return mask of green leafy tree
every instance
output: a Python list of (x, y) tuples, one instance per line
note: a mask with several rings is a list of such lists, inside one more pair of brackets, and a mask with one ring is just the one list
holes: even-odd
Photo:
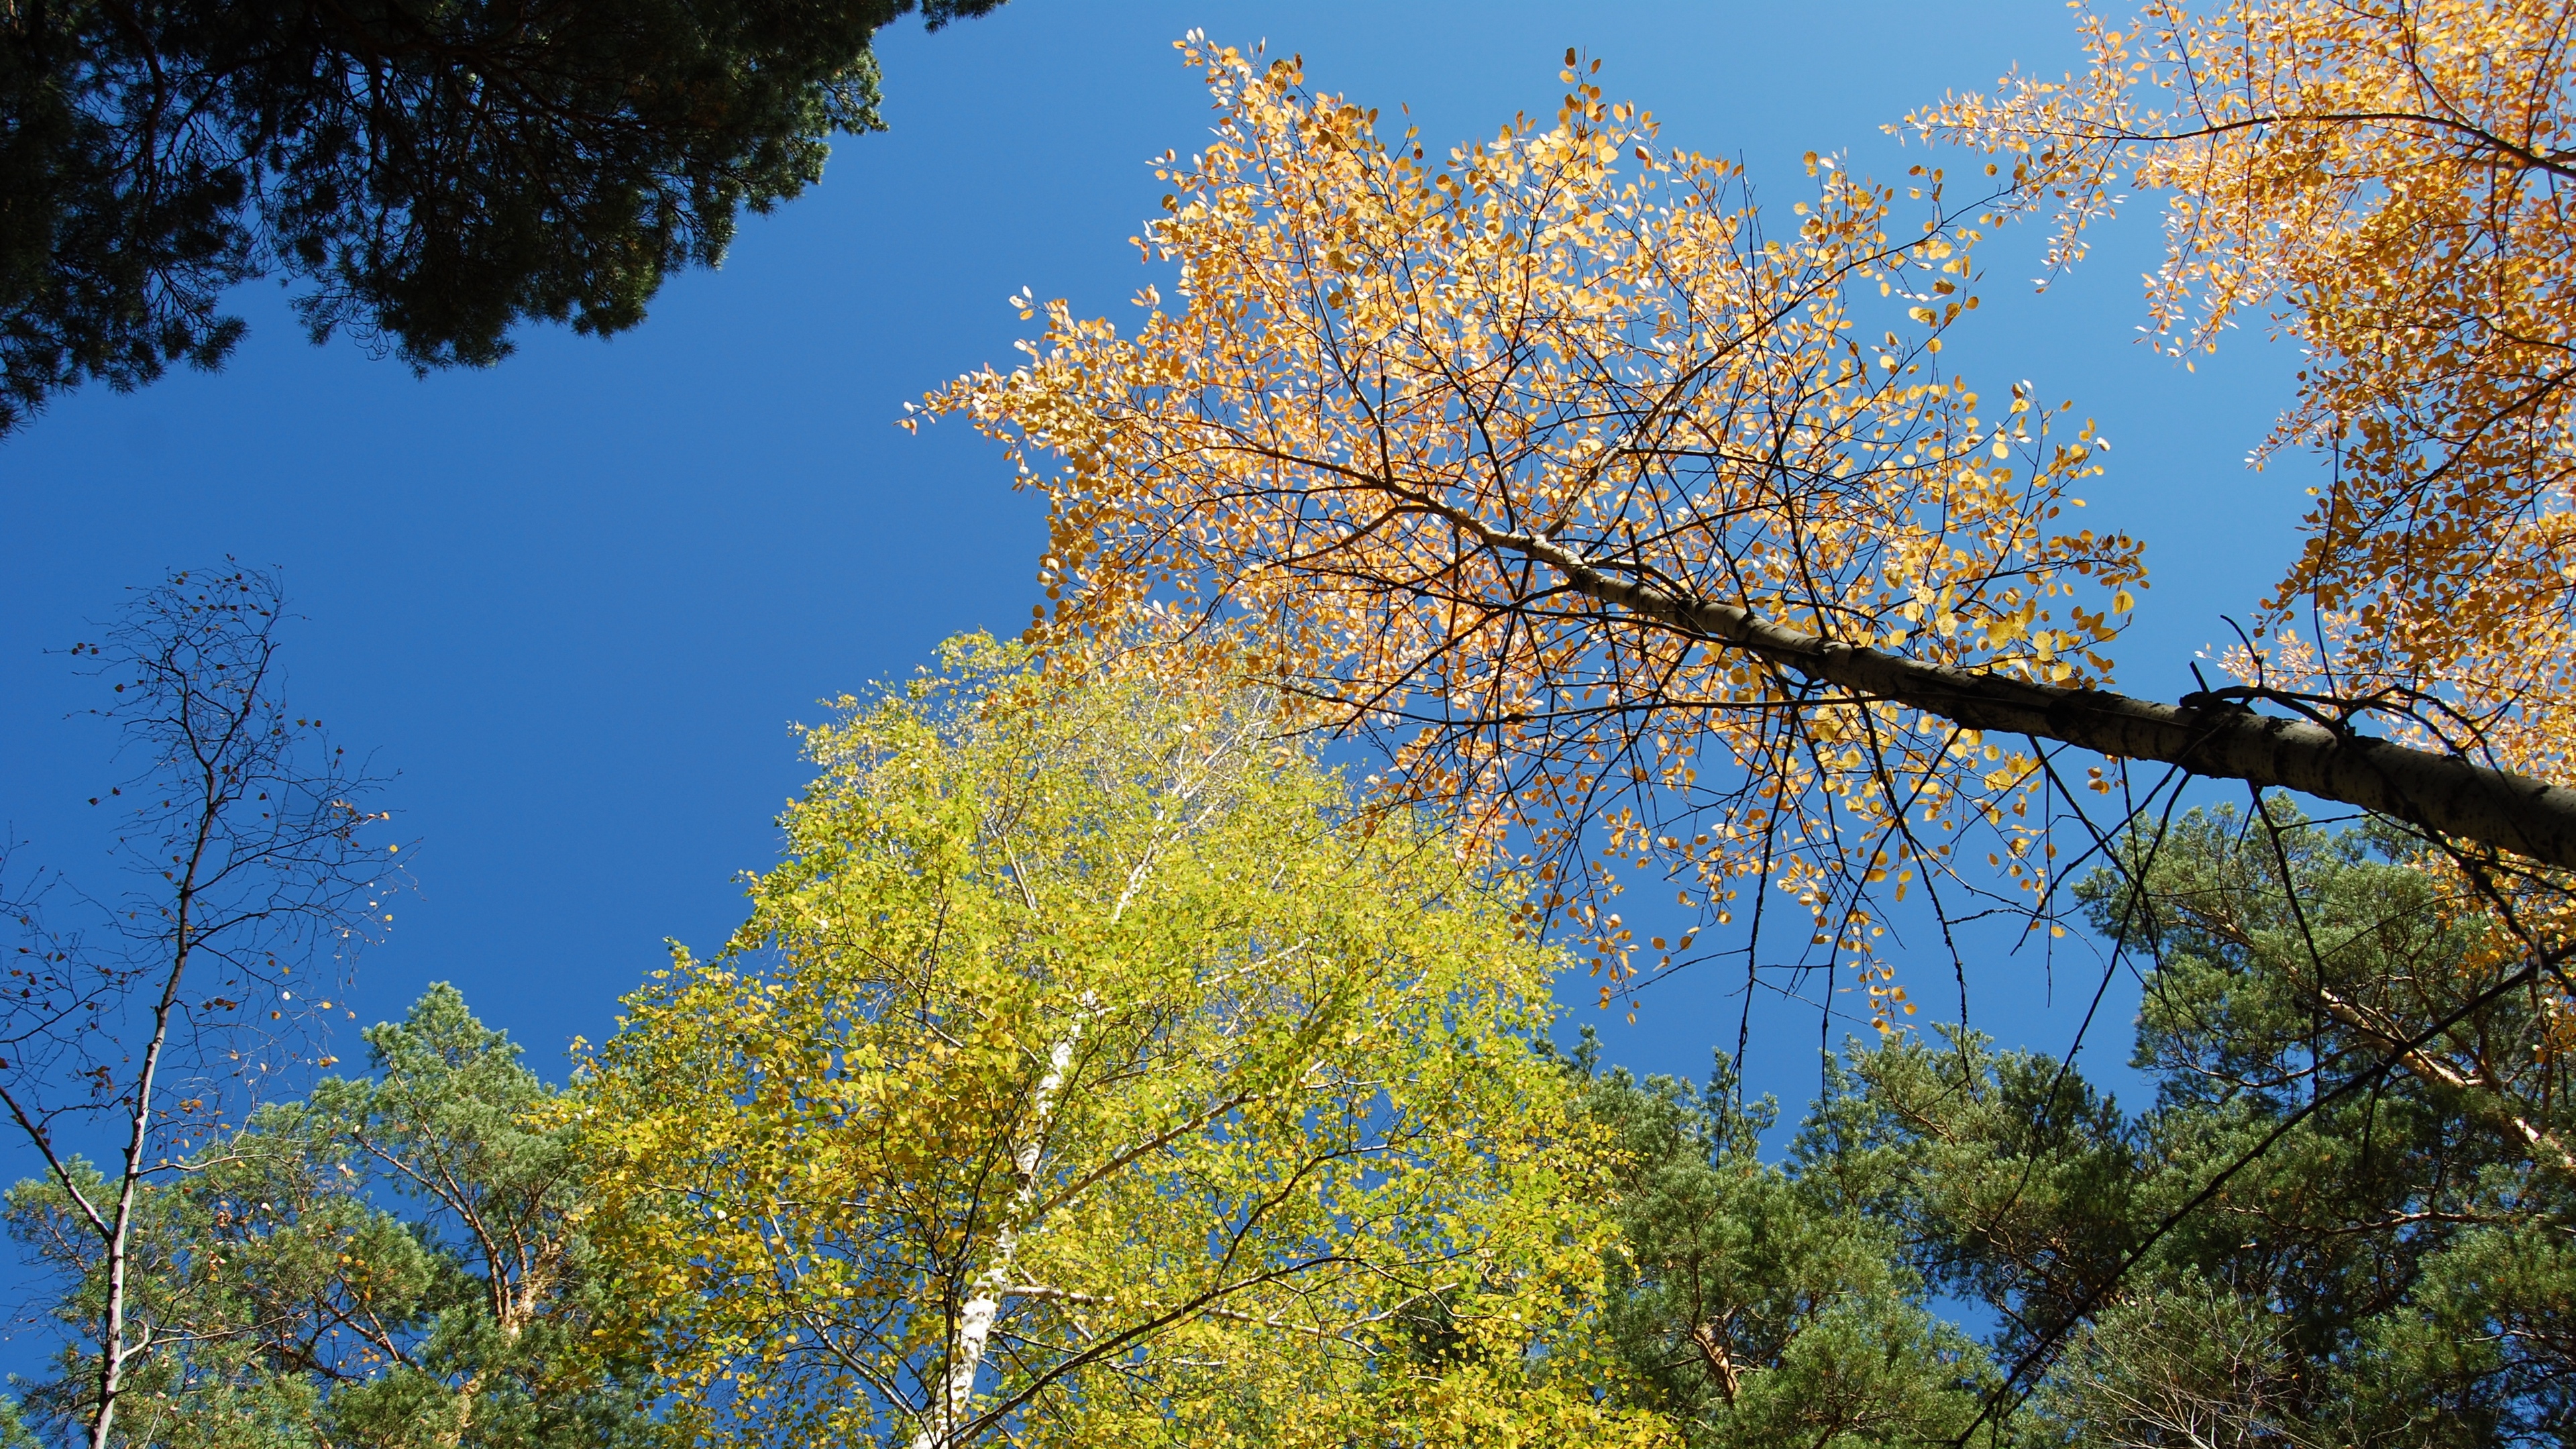
[(783, 818), (788, 858), (751, 883), (752, 917), (713, 962), (684, 955), (635, 995), (580, 1104), (601, 1175), (603, 1242), (631, 1264), (660, 1320), (649, 1347), (706, 1433), (734, 1442), (1245, 1444), (1661, 1442), (1656, 1420), (1603, 1402), (1582, 1359), (1544, 1349), (1584, 1302), (1604, 1244), (1597, 1137), (1568, 1112), (1568, 1080), (1539, 1050), (1557, 956), (1523, 937), (1507, 888), (1463, 861), (1458, 842), (1402, 814), (1356, 814), (1336, 779), (1273, 737), (1274, 717), (1256, 694), (1212, 699), (1028, 668), (1018, 652), (972, 641), (951, 648), (946, 672), (862, 705), (808, 737), (823, 774)]
[[(112, 1443), (205, 1449), (326, 1444), (396, 1449), (639, 1446), (658, 1442), (647, 1366), (597, 1353), (592, 1330), (615, 1283), (584, 1237), (564, 1124), (535, 1121), (552, 1096), (503, 1034), (481, 1026), (452, 987), (435, 985), (402, 1020), (369, 1029), (370, 1076), (321, 1081), (307, 1099), (264, 1106), (243, 1130), (138, 1198), (137, 1345)], [(56, 1316), (76, 1325), (95, 1315), (106, 1288), (101, 1260), (60, 1183), (22, 1182), (7, 1199), (11, 1233), (70, 1285)], [(26, 1401), (39, 1423), (88, 1426), (96, 1399), (96, 1352), (77, 1342)]]
[(301, 283), (295, 306), (317, 342), (344, 328), (420, 369), (497, 362), (519, 323), (541, 319), (604, 335), (634, 326), (670, 272), (721, 259), (741, 209), (765, 210), (818, 180), (833, 132), (881, 129), (874, 32), (917, 8), (932, 26), (995, 9), (1002, 0), (725, 0), (707, 5), (671, 0), (368, 0), (353, 5), (296, 0), (43, 0), (0, 7), (0, 436), (83, 379), (127, 389), (156, 378), (171, 361), (217, 366), (244, 331), (221, 307), (228, 287), (275, 273)]

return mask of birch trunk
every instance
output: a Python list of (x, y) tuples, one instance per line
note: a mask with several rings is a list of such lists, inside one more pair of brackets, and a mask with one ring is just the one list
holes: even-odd
[(1015, 1256), (1021, 1233), (1020, 1219), (1039, 1201), (1038, 1175), (1043, 1147), (1083, 1024), (1079, 1016), (1049, 1050), (1047, 1069), (1033, 1092), (1028, 1134), (1013, 1152), (1014, 1187), (989, 1259), (971, 1283), (950, 1339), (946, 1371), (923, 1423), (912, 1441), (912, 1449), (956, 1449), (958, 1433), (965, 1423), (991, 1333), (1015, 1271)]
[[(221, 779), (210, 769), (202, 777), (206, 803), (199, 815), (185, 867), (175, 883), (174, 928), (171, 962), (154, 1007), (153, 1025), (135, 1085), (113, 1226), (105, 1241), (108, 1280), (103, 1329), (100, 1340), (99, 1400), (87, 1434), (90, 1449), (109, 1449), (115, 1415), (130, 1360), (150, 1346), (148, 1333), (143, 1343), (131, 1343), (128, 1319), (134, 1215), (149, 1142), (158, 1071), (170, 1037), (173, 1012), (195, 947), (197, 893), (224, 802)], [(247, 716), (247, 709), (234, 723), (236, 730)]]

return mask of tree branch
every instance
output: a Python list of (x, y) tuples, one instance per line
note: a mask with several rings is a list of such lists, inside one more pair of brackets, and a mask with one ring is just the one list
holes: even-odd
[(2379, 813), (2442, 835), (2475, 841), (2554, 867), (2576, 870), (2576, 791), (2468, 761), (2302, 720), (2259, 715), (2241, 705), (2196, 695), (2174, 706), (2101, 690), (2071, 689), (1917, 661), (1773, 623), (1735, 605), (1703, 600), (1615, 577), (1550, 539), (1495, 530), (1473, 514), (1396, 483), (1380, 483), (1415, 507), (1436, 512), (1492, 548), (1529, 557), (1561, 573), (1572, 590), (1677, 632), (1742, 650), (1814, 681), (1917, 708), (1970, 728), (2049, 739), (2119, 758), (2169, 763), (2200, 775), (2288, 789)]

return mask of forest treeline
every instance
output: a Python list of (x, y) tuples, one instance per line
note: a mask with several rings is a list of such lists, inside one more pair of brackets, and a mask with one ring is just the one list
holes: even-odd
[[(1701, 1083), (1605, 1068), (1588, 1033), (1564, 1051), (1550, 987), (1568, 961), (1526, 929), (1525, 883), (1483, 867), (1429, 816), (1371, 802), (1277, 729), (1273, 701), (1049, 674), (1017, 648), (961, 640), (937, 672), (845, 708), (807, 741), (820, 773), (783, 819), (785, 856), (751, 883), (748, 919), (713, 956), (679, 955), (626, 999), (618, 1030), (551, 1085), (446, 985), (365, 1034), (365, 1069), (264, 1104), (137, 1193), (130, 1363), (113, 1442), (179, 1446), (788, 1444), (2493, 1445), (2558, 1443), (2576, 1422), (2566, 1098), (2553, 1063), (2512, 1084), (2464, 1080), (2443, 1055), (2462, 1042), (2527, 1039), (2535, 999), (2469, 964), (2476, 935), (2386, 835), (2313, 826), (2284, 804), (2193, 812), (2081, 887), (2097, 933), (2155, 939), (2134, 1046), (2154, 1100), (2119, 1105), (2067, 1064), (1954, 1029), (1860, 1031), (1795, 1120), (1745, 1090), (1722, 1053)], [(54, 1274), (66, 1347), (49, 1379), (23, 1385), (20, 1435), (77, 1432), (96, 1408), (104, 1262), (64, 1182), (30, 1179), (8, 1196), (9, 1231)], [(2377, 1017), (2451, 1017), (2453, 1033), (2392, 1067)]]

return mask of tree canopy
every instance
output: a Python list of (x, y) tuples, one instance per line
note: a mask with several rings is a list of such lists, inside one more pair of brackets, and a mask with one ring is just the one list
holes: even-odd
[(669, 273), (722, 258), (742, 208), (764, 211), (819, 179), (832, 133), (881, 129), (875, 31), (917, 9), (932, 26), (995, 9), (1002, 0), (734, 0), (712, 5), (663, 0), (380, 0), (376, 3), (50, 0), (0, 11), (0, 436), (84, 379), (126, 388), (154, 380), (172, 361), (214, 367), (241, 338), (244, 323), (222, 310), (229, 287), (275, 273), (297, 282), (296, 310), (317, 342), (342, 329), (420, 369), (497, 362), (521, 323), (547, 320), (599, 335), (634, 327)]
[[(823, 752), (872, 738), (885, 752), (843, 759), (797, 808), (805, 847), (754, 886), (755, 916), (724, 963), (683, 962), (644, 988), (586, 1084), (550, 1090), (444, 986), (367, 1035), (369, 1073), (271, 1104), (137, 1197), (137, 1352), (113, 1443), (219, 1447), (354, 1442), (402, 1449), (807, 1442), (820, 1424), (911, 1444), (1634, 1444), (1689, 1449), (2305, 1446), (2538, 1449), (2576, 1428), (2567, 1070), (2513, 1057), (2547, 994), (2475, 966), (2477, 938), (2380, 829), (2324, 830), (2287, 808), (2190, 814), (2137, 874), (2097, 870), (2082, 888), (2097, 925), (2137, 912), (2156, 944), (2134, 1050), (2154, 1097), (2125, 1109), (2068, 1062), (1957, 1031), (1846, 1042), (1793, 1135), (1720, 1057), (1704, 1087), (1601, 1067), (1593, 1040), (1560, 1057), (1529, 1037), (1531, 949), (1496, 899), (1413, 888), (1472, 878), (1401, 828), (1361, 832), (1306, 762), (1246, 736), (1200, 737), (1223, 713), (1092, 692), (1084, 746), (1013, 735), (983, 677), (826, 727)], [(0, 1413), (0, 1445), (87, 1422), (105, 1272), (60, 1181), (34, 1178), (9, 1194), (8, 1228), (58, 1278), (59, 1370)], [(2412, 1057), (2391, 1057), (2375, 1014), (2430, 991), (2449, 1027)]]
[[(2105, 868), (2082, 887), (2098, 927), (2143, 910), (2156, 940), (2133, 1055), (2155, 1095), (2127, 1111), (2064, 1058), (2008, 1049), (1959, 1028), (1847, 1044), (1793, 1139), (1759, 1151), (1776, 1113), (1768, 1101), (1747, 1102), (1723, 1055), (1708, 1087), (1597, 1070), (1581, 1056), (1585, 1110), (1613, 1125), (1624, 1151), (1615, 1206), (1624, 1242), (1589, 1330), (1606, 1335), (1631, 1402), (1666, 1415), (1692, 1446), (2007, 1444), (2092, 1449), (2192, 1446), (2534, 1446), (2561, 1443), (2576, 1421), (2576, 1259), (2566, 1248), (2576, 1202), (2556, 1141), (2570, 1124), (2564, 1065), (2529, 1060), (2530, 1020), (2550, 995), (2526, 980), (2505, 990), (2475, 965), (2478, 928), (2453, 916), (2386, 829), (2321, 830), (2276, 800), (2260, 815), (2226, 808), (2180, 820), (2137, 885)], [(2395, 1062), (2375, 1013), (2429, 990), (2451, 1024), (2422, 1054)]]
[(1567, 1112), (1566, 1081), (1542, 1053), (1553, 956), (1520, 931), (1514, 897), (1408, 812), (1356, 813), (1332, 776), (1276, 740), (1261, 695), (1209, 696), (1030, 670), (1007, 650), (967, 642), (942, 673), (862, 704), (808, 738), (823, 774), (784, 818), (788, 858), (752, 883), (753, 914), (717, 960), (681, 959), (628, 1001), (619, 1033), (596, 1052), (581, 1102), (599, 1172), (601, 1241), (649, 1285), (651, 1350), (706, 1433), (733, 1443), (877, 1439), (931, 1449), (996, 1442), (1341, 1444), (1408, 1424), (1437, 1442), (1473, 1440), (1480, 1424), (1613, 1444), (1652, 1434), (1602, 1404), (1578, 1354), (1531, 1355), (1595, 1280), (1606, 1227), (1594, 1204), (1602, 1152)]
[[(2001, 907), (2053, 918), (2065, 868), (2190, 775), (2299, 790), (2405, 822), (2493, 913), (2499, 951), (2557, 956), (2562, 872), (2576, 867), (2576, 792), (2561, 786), (2564, 458), (2559, 364), (2576, 326), (2564, 289), (2563, 130), (2572, 101), (2563, 4), (2330, 5), (2236, 4), (2204, 24), (2159, 4), (2133, 33), (2099, 30), (2091, 79), (2024, 84), (2001, 103), (1956, 99), (1917, 124), (2004, 153), (1964, 182), (1927, 163), (1890, 185), (1813, 157), (1818, 190), (1782, 225), (1753, 208), (1734, 165), (1662, 147), (1650, 115), (1611, 100), (1569, 51), (1562, 109), (1438, 155), (1361, 104), (1307, 89), (1301, 65), (1189, 39), (1223, 117), (1206, 150), (1157, 163), (1171, 190), (1138, 245), (1178, 273), (1173, 305), (1148, 287), (1132, 334), (1055, 301), (1023, 367), (966, 375), (928, 399), (1000, 439), (1052, 512), (1038, 636), (1065, 647), (1149, 610), (1175, 628), (1238, 641), (1237, 673), (1277, 681), (1326, 724), (1377, 733), (1402, 795), (1445, 800), (1526, 853), (1612, 976), (1694, 958), (1638, 941), (1614, 898), (1636, 881), (1663, 882), (1704, 929), (1772, 920), (1894, 1001), (1876, 945), (1909, 892), (1949, 921)], [(2111, 693), (2112, 649), (2147, 585), (2143, 542), (2082, 527), (2079, 490), (2108, 463), (2091, 424), (2020, 385), (1983, 392), (1945, 366), (1941, 346), (1975, 311), (1973, 250), (2013, 213), (2068, 196), (2074, 239), (2131, 163), (2138, 185), (2175, 187), (2176, 260), (2154, 295), (2204, 294), (2215, 318), (2267, 301), (2319, 357), (2280, 440), (2317, 443), (2349, 466), (2272, 605), (2275, 635), (2229, 660), (2239, 679), (2165, 705)]]
[[(1285, 63), (1186, 38), (1222, 115), (1138, 246), (1176, 274), (1131, 334), (1024, 293), (1028, 363), (960, 377), (929, 402), (1002, 440), (1054, 522), (1029, 639), (953, 641), (935, 672), (838, 706), (739, 930), (710, 958), (677, 947), (558, 1093), (443, 988), (368, 1036), (372, 1070), (228, 1124), (215, 1048), (245, 1001), (292, 1003), (283, 960), (377, 896), (341, 767), (288, 768), (310, 727), (265, 693), (274, 596), (255, 575), (155, 593), (111, 653), (141, 672), (120, 717), (154, 756), (133, 842), (142, 885), (95, 949), (13, 906), (27, 932), (1, 1098), (47, 1168), (8, 1196), (7, 1226), (56, 1278), (64, 1354), (0, 1426), (110, 1444), (990, 1443), (2073, 1449), (2537, 1449), (2576, 1433), (2576, 980), (2576, 794), (2554, 784), (2566, 758), (2570, 117), (2576, 5), (2243, 0), (2205, 16), (2156, 0), (2128, 29), (2086, 19), (2089, 71), (1929, 106), (1909, 133), (1990, 155), (1966, 189), (1930, 163), (1887, 185), (1811, 156), (1814, 196), (1767, 224), (1733, 165), (1669, 149), (1569, 51), (1562, 111), (1434, 157)], [(2125, 186), (2164, 192), (2170, 251), (2149, 289), (2150, 337), (2182, 358), (2262, 308), (2311, 362), (2270, 446), (2317, 448), (2335, 467), (2226, 684), (2165, 704), (2112, 693), (2113, 650), (2146, 590), (2145, 542), (2079, 524), (2108, 444), (2026, 385), (1981, 395), (1941, 355), (1976, 309), (1976, 248), (2019, 213), (2055, 211), (2064, 265)], [(1705, 932), (1757, 972), (1841, 966), (1877, 1030), (1825, 1053), (1822, 1090), (1784, 1142), (1723, 1051), (1706, 1086), (1635, 1076), (1549, 1044), (1552, 984), (1578, 942), (1606, 982), (1712, 959)], [(1919, 921), (1955, 956), (1977, 917), (2093, 941), (2143, 985), (2132, 1058), (2152, 1098), (2124, 1106), (2076, 1061), (1913, 1025), (1890, 934)], [(724, 160), (611, 217), (694, 247), (811, 151)], [(366, 268), (321, 241), (296, 254), (316, 331), (412, 314), (332, 288)], [(275, 138), (208, 198), (269, 230), (303, 215)], [(719, 66), (679, 92), (627, 91), (723, 135), (729, 83), (792, 112), (770, 73)], [(696, 36), (728, 11), (563, 12), (547, 37)], [(1317, 729), (1367, 731), (1388, 749), (1359, 782), (1326, 767)], [(102, 1111), (122, 1146), (103, 1172), (53, 1128)], [(615, 291), (499, 312), (611, 325)], [(1656, 936), (1619, 897), (1652, 881), (1688, 922)], [(836, 125), (862, 100), (846, 67), (804, 94)], [(2246, 804), (2183, 808), (2195, 774), (2246, 786)], [(131, 996), (158, 1001), (131, 1041), (100, 1028)], [(159, 359), (226, 342), (187, 318)], [(414, 364), (479, 360), (453, 327)], [(111, 111), (190, 156), (152, 109)], [(2320, 825), (2289, 787), (2362, 812)]]
[(565, 1122), (541, 1120), (553, 1091), (519, 1061), (519, 1048), (475, 1019), (453, 988), (435, 985), (400, 1019), (367, 1030), (369, 1076), (318, 1081), (304, 1099), (274, 1102), (141, 1194), (134, 1231), (139, 1263), (134, 1348), (114, 1437), (89, 1438), (99, 1383), (97, 1355), (81, 1337), (108, 1293), (108, 1267), (59, 1182), (22, 1182), (7, 1199), (10, 1234), (66, 1286), (52, 1316), (74, 1337), (52, 1376), (29, 1388), (26, 1416), (45, 1426), (80, 1427), (84, 1441), (191, 1449), (276, 1449), (328, 1443), (427, 1449), (463, 1443), (494, 1449), (632, 1448), (676, 1442), (648, 1411), (660, 1388), (645, 1361), (602, 1354), (592, 1330), (615, 1295), (614, 1266), (593, 1253), (578, 1221), (584, 1204)]
[(2426, 728), (2477, 734), (2496, 756), (2544, 778), (2564, 773), (2569, 635), (2563, 582), (2572, 380), (2566, 352), (2576, 295), (2576, 241), (2564, 205), (2576, 171), (2576, 80), (2567, 51), (2568, 7), (2550, 0), (2344, 4), (2315, 0), (2258, 0), (2206, 12), (2158, 0), (2124, 26), (2080, 15), (2089, 69), (2057, 80), (2014, 74), (1994, 96), (1955, 96), (1908, 119), (1912, 129), (2012, 158), (2008, 210), (2054, 214), (2054, 264), (2072, 265), (2122, 192), (2144, 193), (2165, 207), (2166, 258), (2147, 286), (2152, 333), (2176, 357), (2215, 348), (2231, 325), (2263, 315), (2305, 351), (2297, 396), (2262, 449), (2319, 448), (2335, 461), (2304, 523), (2301, 553), (2267, 599), (2265, 624), (2299, 631), (2265, 643), (2281, 682), (2359, 699), (2376, 690), (2453, 690), (2462, 719)]

